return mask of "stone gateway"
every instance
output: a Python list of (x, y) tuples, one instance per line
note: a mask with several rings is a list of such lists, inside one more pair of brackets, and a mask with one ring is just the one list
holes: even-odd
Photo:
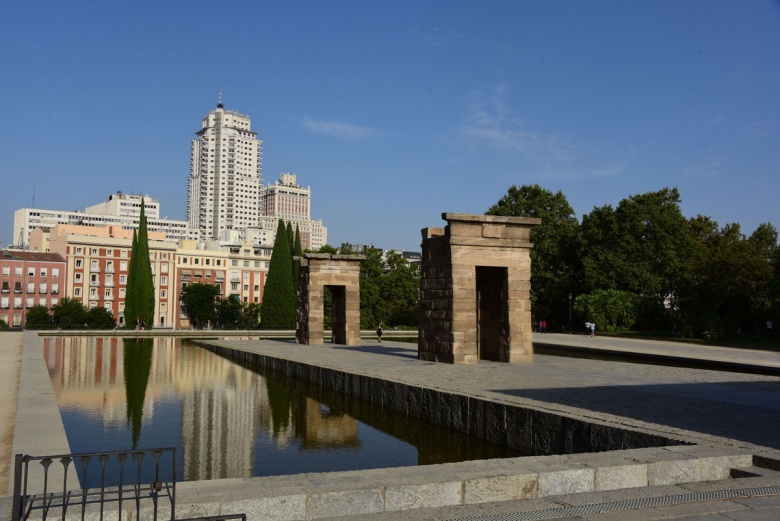
[(360, 345), (360, 289), (359, 285), (360, 263), (365, 257), (361, 255), (311, 254), (295, 257), (300, 261), (296, 339), (298, 343), (308, 345), (324, 345), (324, 295), (327, 286), (332, 294), (332, 342), (336, 344), (353, 345)]
[(419, 318), (418, 358), (422, 360), (459, 364), (475, 364), (481, 359), (512, 363), (527, 361), (533, 354), (530, 293), (531, 257), (530, 231), (542, 222), (539, 218), (510, 217), (444, 213), (441, 217), (449, 223), (445, 228), (426, 228), (422, 230), (422, 253)]

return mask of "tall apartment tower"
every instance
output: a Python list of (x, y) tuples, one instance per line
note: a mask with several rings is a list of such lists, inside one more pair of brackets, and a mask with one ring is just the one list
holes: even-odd
[(241, 230), (257, 224), (260, 214), (260, 205), (262, 142), (251, 129), (250, 117), (224, 108), (220, 97), (216, 110), (209, 112), (191, 145), (191, 170), (188, 189), (187, 219), (190, 227), (199, 230), (200, 240), (219, 239), (222, 232), (229, 230)]

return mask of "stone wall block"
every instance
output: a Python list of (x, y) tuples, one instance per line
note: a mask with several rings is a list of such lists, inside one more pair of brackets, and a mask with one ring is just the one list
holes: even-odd
[(658, 461), (648, 464), (648, 486), (669, 485), (701, 481), (701, 471), (700, 464), (698, 459), (684, 460)]
[[(384, 511), (384, 498), (380, 489), (371, 488), (363, 490), (355, 490), (336, 492), (328, 492), (309, 496), (307, 503), (307, 519), (314, 519), (378, 513)], [(251, 519), (260, 519), (260, 517), (254, 517)]]
[(387, 511), (409, 510), (423, 508), (436, 508), (462, 504), (462, 485), (460, 481), (450, 481), (452, 482), (402, 485), (388, 485), (385, 490), (386, 506)]
[(595, 468), (594, 490), (598, 491), (607, 490), (612, 490), (637, 487), (646, 487), (648, 484), (648, 466), (645, 464), (636, 464), (632, 465), (608, 466)]
[(543, 497), (590, 492), (594, 490), (594, 480), (595, 472), (593, 468), (574, 468), (565, 470), (539, 473), (538, 490), (538, 497)]
[(489, 477), (470, 479), (464, 481), (464, 504), (471, 504), (536, 498), (538, 493), (538, 474), (534, 473), (513, 475), (500, 475)]
[(239, 514), (243, 513), (247, 515), (247, 519), (282, 520), (306, 520), (306, 494), (297, 494), (287, 496), (241, 500), (237, 501), (232, 501), (223, 505), (221, 515)]

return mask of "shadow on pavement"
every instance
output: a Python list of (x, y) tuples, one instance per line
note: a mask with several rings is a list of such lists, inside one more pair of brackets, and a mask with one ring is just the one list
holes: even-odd
[(664, 384), (629, 386), (625, 385), (539, 389), (498, 389), (493, 392), (545, 402), (580, 408), (701, 433), (735, 439), (780, 450), (780, 385), (780, 381)]

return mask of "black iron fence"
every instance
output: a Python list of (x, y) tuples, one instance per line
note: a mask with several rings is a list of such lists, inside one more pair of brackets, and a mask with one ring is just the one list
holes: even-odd
[[(45, 520), (50, 516), (62, 519), (87, 517), (103, 519), (106, 505), (115, 503), (118, 510), (118, 519), (123, 519), (122, 510), (134, 509), (136, 519), (140, 519), (141, 508), (145, 510), (144, 519), (150, 518), (146, 513), (147, 507), (155, 520), (167, 518), (169, 503), (170, 519), (175, 520), (176, 462), (176, 448), (155, 449), (42, 456), (16, 455), (15, 464), (12, 521), (26, 520), (33, 516), (37, 519)], [(243, 519), (238, 517), (203, 518), (208, 519)]]

